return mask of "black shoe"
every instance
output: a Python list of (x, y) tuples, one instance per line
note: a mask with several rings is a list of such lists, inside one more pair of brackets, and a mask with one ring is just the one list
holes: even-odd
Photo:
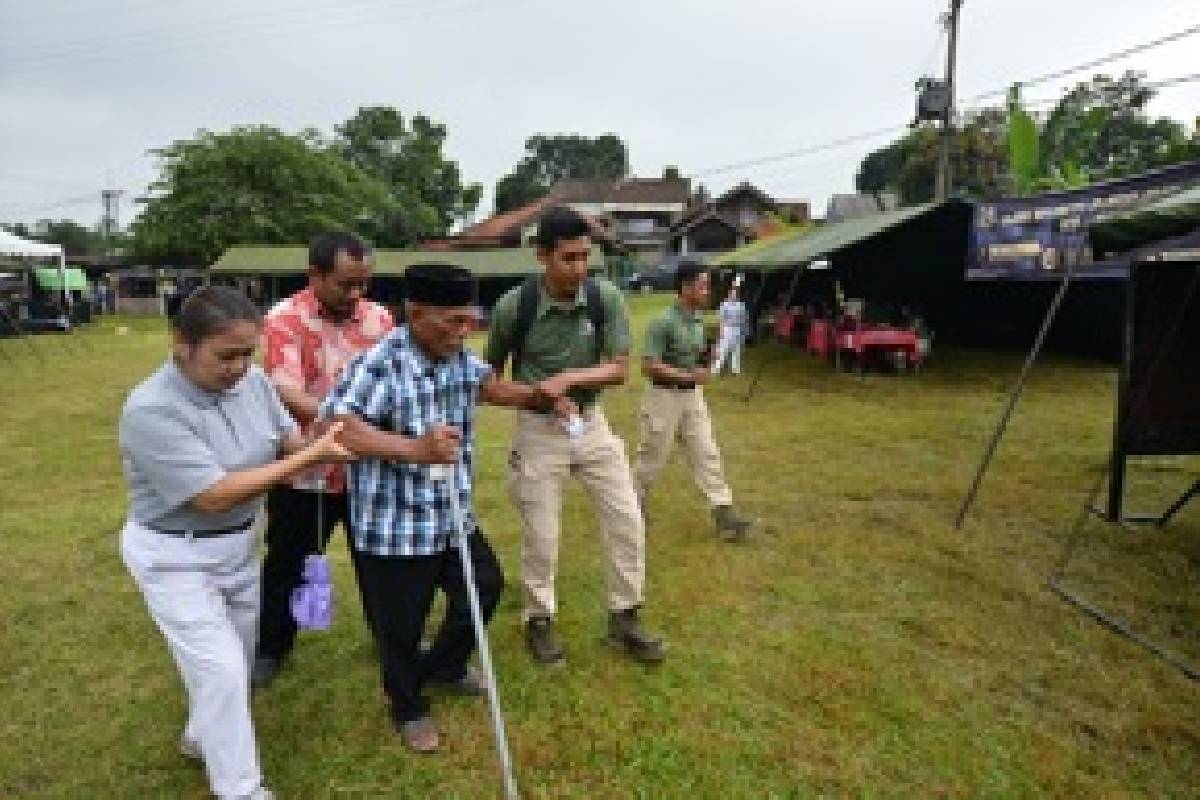
[(527, 622), (525, 631), (526, 645), (535, 661), (544, 665), (559, 665), (565, 662), (565, 654), (558, 643), (554, 628), (554, 620), (549, 617), (531, 617)]
[(661, 638), (649, 634), (642, 628), (638, 618), (637, 607), (610, 613), (606, 640), (609, 645), (621, 651), (635, 660), (649, 664), (661, 663), (665, 656), (665, 646)]
[(262, 689), (268, 687), (275, 679), (281, 667), (281, 659), (273, 657), (259, 656), (254, 658), (250, 679), (251, 687), (255, 689)]

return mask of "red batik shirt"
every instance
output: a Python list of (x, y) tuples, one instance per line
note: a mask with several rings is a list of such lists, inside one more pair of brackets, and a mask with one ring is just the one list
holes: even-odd
[[(374, 345), (394, 327), (392, 316), (383, 306), (365, 299), (360, 300), (350, 318), (336, 323), (324, 312), (311, 288), (307, 288), (278, 302), (267, 314), (264, 321), (264, 368), (275, 386), (298, 388), (321, 401), (328, 394), (349, 362), (359, 353)], [(345, 491), (345, 469), (339, 465), (325, 465), (293, 477), (290, 483), (294, 488), (311, 491), (321, 488), (319, 482), (323, 476), (325, 492), (340, 493)]]

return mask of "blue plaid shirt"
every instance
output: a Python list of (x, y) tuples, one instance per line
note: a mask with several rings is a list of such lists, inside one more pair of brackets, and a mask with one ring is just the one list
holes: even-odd
[[(440, 420), (462, 432), (461, 458), (455, 468), (457, 486), (468, 532), (475, 530), (472, 506), (473, 423), (480, 385), (491, 368), (471, 351), (465, 349), (443, 362), (431, 362), (413, 342), (408, 326), (401, 326), (352, 361), (320, 407), (320, 417), (354, 414), (381, 430), (414, 438), (422, 435)], [(449, 546), (453, 529), (447, 482), (430, 480), (430, 465), (365, 458), (350, 465), (347, 489), (355, 548), (379, 556), (415, 557), (437, 554)]]

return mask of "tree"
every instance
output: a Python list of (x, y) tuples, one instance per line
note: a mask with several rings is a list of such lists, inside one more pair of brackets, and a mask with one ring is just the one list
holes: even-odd
[(1031, 194), (1039, 188), (1041, 181), (1039, 150), (1039, 135), (1037, 123), (1021, 104), (1019, 85), (1014, 85), (1010, 90), (1008, 101), (1008, 121), (1007, 146), (1010, 175), (1017, 194)]
[(1200, 156), (1200, 148), (1194, 138), (1189, 140), (1183, 124), (1168, 118), (1151, 119), (1146, 112), (1147, 105), (1154, 96), (1154, 89), (1144, 84), (1144, 73), (1128, 71), (1116, 79), (1106, 75), (1098, 75), (1088, 82), (1078, 84), (1061, 99), (1047, 118), (1041, 134), (1040, 149), (1040, 167), (1043, 176), (1052, 176), (1056, 172), (1076, 170), (1093, 180), (1118, 178)]
[(33, 238), (43, 242), (62, 245), (68, 256), (101, 254), (106, 248), (105, 237), (100, 233), (90, 229), (72, 220), (41, 220), (34, 228), (35, 233)]
[(152, 152), (159, 160), (159, 177), (150, 185), (143, 211), (132, 225), (134, 252), (142, 258), (208, 265), (231, 244), (292, 244), (305, 242), (317, 233), (329, 229), (351, 230), (370, 237), (378, 233), (373, 221), (395, 205), (384, 186), (345, 159), (311, 130), (295, 136), (267, 126), (246, 126), (224, 133), (201, 131), (195, 139), (178, 141)]
[(352, 164), (387, 187), (394, 202), (377, 216), (378, 245), (399, 247), (410, 245), (422, 239), (446, 235), (456, 222), (469, 218), (479, 203), (483, 188), (477, 183), (464, 185), (458, 165), (444, 156), (443, 149), (447, 133), (446, 127), (418, 114), (407, 123), (397, 108), (384, 106), (361, 107), (353, 117), (337, 127), (335, 147)]
[(495, 209), (498, 214), (528, 204), (546, 196), (555, 184), (564, 180), (584, 180), (619, 179), (629, 175), (629, 161), (626, 145), (617, 135), (610, 133), (591, 138), (575, 134), (546, 135), (536, 133), (525, 141), (525, 154), (512, 171), (497, 182), (495, 189)]
[(66, 255), (71, 256), (97, 255), (103, 253), (106, 247), (105, 237), (100, 233), (69, 219), (57, 220), (43, 219), (32, 225), (17, 223), (0, 225), (0, 228), (27, 239), (63, 246)]
[[(867, 155), (862, 162), (856, 178), (856, 189), (863, 192), (894, 191), (905, 204), (931, 201), (941, 138), (940, 130), (929, 126), (919, 126), (897, 141)], [(1000, 193), (1007, 168), (1004, 110), (995, 108), (986, 108), (972, 114), (954, 134), (951, 145), (951, 167), (955, 192), (972, 197), (986, 197)]]

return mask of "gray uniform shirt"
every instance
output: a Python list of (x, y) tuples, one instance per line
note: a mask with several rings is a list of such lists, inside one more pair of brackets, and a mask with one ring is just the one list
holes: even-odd
[(251, 500), (223, 513), (206, 513), (191, 508), (190, 501), (231, 472), (261, 466), (277, 459), (283, 439), (298, 428), (260, 367), (252, 366), (242, 380), (227, 392), (214, 393), (198, 388), (170, 360), (132, 391), (125, 404), (119, 424), (119, 439), (125, 473), (130, 487), (131, 517), (146, 526), (162, 529), (218, 529), (236, 526), (253, 518), (262, 506), (262, 497)]

